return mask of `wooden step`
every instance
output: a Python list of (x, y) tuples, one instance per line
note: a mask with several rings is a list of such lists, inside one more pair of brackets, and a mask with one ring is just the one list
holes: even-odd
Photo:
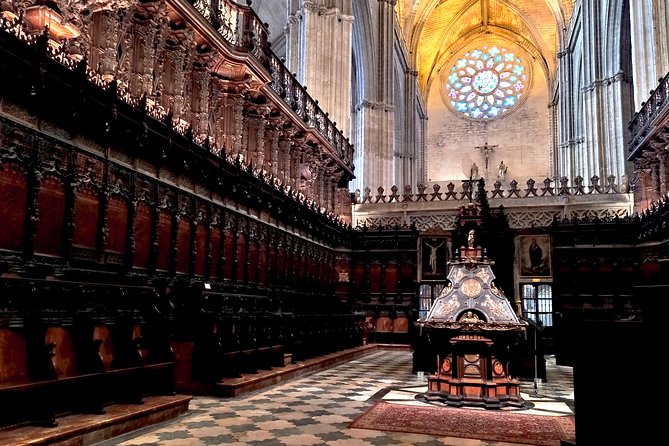
[(295, 363), (287, 363), (285, 367), (274, 368), (271, 370), (259, 370), (258, 373), (241, 375), (243, 377), (225, 379), (215, 385), (214, 393), (219, 396), (234, 397), (292, 379), (316, 372), (340, 364), (376, 351), (379, 347), (373, 344), (349, 349), (309, 359)]
[(174, 418), (186, 412), (192, 396), (176, 395), (174, 396), (148, 396), (143, 398), (143, 404), (113, 404), (105, 407), (105, 414), (78, 414), (63, 416), (56, 419), (58, 425), (54, 427), (40, 427), (28, 425), (10, 427), (0, 430), (0, 446), (68, 446), (72, 445), (83, 446), (91, 445), (140, 428)]

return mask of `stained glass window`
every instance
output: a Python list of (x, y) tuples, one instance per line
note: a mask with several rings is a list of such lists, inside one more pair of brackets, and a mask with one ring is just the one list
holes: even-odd
[(502, 47), (495, 46), (489, 47), (485, 46), (466, 53), (455, 62), (448, 75), (445, 85), (445, 91), (448, 97), (448, 101), (455, 111), (475, 120), (489, 120), (502, 116), (519, 104), (521, 99), (527, 94), (528, 84), (528, 73), (520, 58), (510, 51)]

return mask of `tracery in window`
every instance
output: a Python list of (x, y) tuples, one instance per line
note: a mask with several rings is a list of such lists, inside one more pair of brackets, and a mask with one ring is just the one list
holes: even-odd
[(485, 121), (503, 116), (518, 106), (527, 95), (529, 88), (529, 70), (520, 58), (513, 52), (501, 46), (484, 46), (467, 52), (462, 57), (458, 58), (448, 73), (444, 86), (445, 99), (455, 112), (472, 119)]

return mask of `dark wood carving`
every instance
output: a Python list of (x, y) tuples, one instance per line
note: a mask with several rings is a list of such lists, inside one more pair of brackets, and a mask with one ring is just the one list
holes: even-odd
[(38, 196), (38, 205), (39, 213), (42, 217), (37, 224), (37, 230), (35, 242), (35, 253), (44, 254), (56, 256), (61, 256), (62, 252), (63, 236), (66, 200), (66, 195), (63, 183), (60, 179), (50, 175), (46, 175), (42, 178)]
[(170, 268), (171, 250), (172, 244), (173, 220), (172, 215), (169, 211), (163, 210), (158, 213), (158, 231), (157, 244), (156, 269), (164, 271), (168, 271)]
[(376, 294), (377, 293), (381, 293), (382, 289), (382, 268), (379, 263), (375, 262), (370, 265), (369, 270), (370, 293)]
[(276, 257), (275, 268), (275, 281), (277, 286), (281, 286), (285, 284), (285, 272), (286, 258), (285, 237), (282, 233), (278, 238), (277, 245)]
[(109, 200), (107, 215), (107, 228), (108, 230), (106, 248), (107, 254), (106, 259), (107, 263), (118, 264), (122, 264), (126, 252), (128, 229), (128, 205), (126, 200), (122, 197), (114, 195)]
[(98, 193), (93, 187), (84, 185), (77, 188), (74, 210), (74, 232), (72, 241), (73, 249), (73, 255), (77, 258), (94, 261), (95, 259), (94, 254), (97, 248), (97, 238), (99, 218), (100, 201)]
[(246, 279), (247, 272), (248, 266), (248, 247), (247, 236), (243, 230), (239, 230), (237, 233), (236, 242), (236, 258), (235, 262), (236, 266), (236, 271), (235, 280), (239, 283), (245, 283)]
[(2, 229), (0, 232), (0, 249), (5, 249), (13, 251), (22, 251), (25, 217), (27, 190), (26, 175), (20, 167), (8, 163), (0, 164), (0, 221), (2, 225)]
[(178, 222), (177, 239), (177, 254), (176, 271), (183, 273), (190, 273), (191, 249), (191, 223), (190, 219), (182, 217)]
[(195, 275), (201, 276), (205, 276), (205, 272), (208, 238), (208, 230), (204, 223), (200, 222), (196, 225), (195, 236)]
[(141, 201), (136, 205), (135, 218), (135, 249), (133, 261), (133, 266), (139, 268), (147, 269), (150, 267), (153, 218), (152, 210), (146, 202)]
[(222, 253), (221, 246), (222, 240), (220, 227), (215, 226), (210, 229), (210, 255), (209, 274), (211, 278), (221, 278), (221, 267)]
[(268, 241), (268, 233), (267, 229), (261, 225), (260, 230), (258, 246), (258, 254), (259, 258), (257, 268), (258, 285), (261, 287), (265, 287), (267, 283), (267, 275), (268, 249), (267, 245)]
[(385, 292), (388, 294), (393, 294), (397, 292), (398, 272), (398, 264), (391, 263), (386, 265), (385, 270), (385, 279), (384, 277)]
[(236, 230), (236, 220), (231, 214), (226, 214), (224, 237), (224, 279), (232, 282), (235, 278), (236, 236), (235, 238)]
[(248, 251), (247, 274), (246, 280), (249, 285), (253, 286), (257, 285), (259, 255), (259, 248), (258, 246), (259, 242), (258, 237), (259, 237), (257, 225), (254, 221), (250, 226), (248, 245)]

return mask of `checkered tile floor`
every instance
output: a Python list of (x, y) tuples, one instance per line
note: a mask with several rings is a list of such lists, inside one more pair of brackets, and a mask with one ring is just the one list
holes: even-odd
[[(367, 356), (333, 368), (236, 398), (195, 397), (191, 402), (189, 412), (178, 418), (99, 443), (98, 446), (148, 446), (163, 445), (186, 446), (215, 445), (331, 445), (335, 446), (436, 445), (501, 445), (505, 443), (489, 443), (477, 440), (401, 433), (391, 433), (362, 429), (348, 429), (348, 424), (362, 414), (376, 401), (380, 399), (401, 403), (422, 404), (413, 400), (413, 395), (426, 390), (426, 381), (412, 374), (412, 355), (406, 351), (378, 351)], [(535, 410), (551, 415), (569, 413), (573, 407), (573, 381), (570, 367), (556, 367), (554, 357), (547, 357), (547, 383), (537, 384), (536, 393), (532, 382), (522, 383), (523, 397), (535, 404)], [(535, 397), (528, 395), (533, 392), (539, 395)]]

